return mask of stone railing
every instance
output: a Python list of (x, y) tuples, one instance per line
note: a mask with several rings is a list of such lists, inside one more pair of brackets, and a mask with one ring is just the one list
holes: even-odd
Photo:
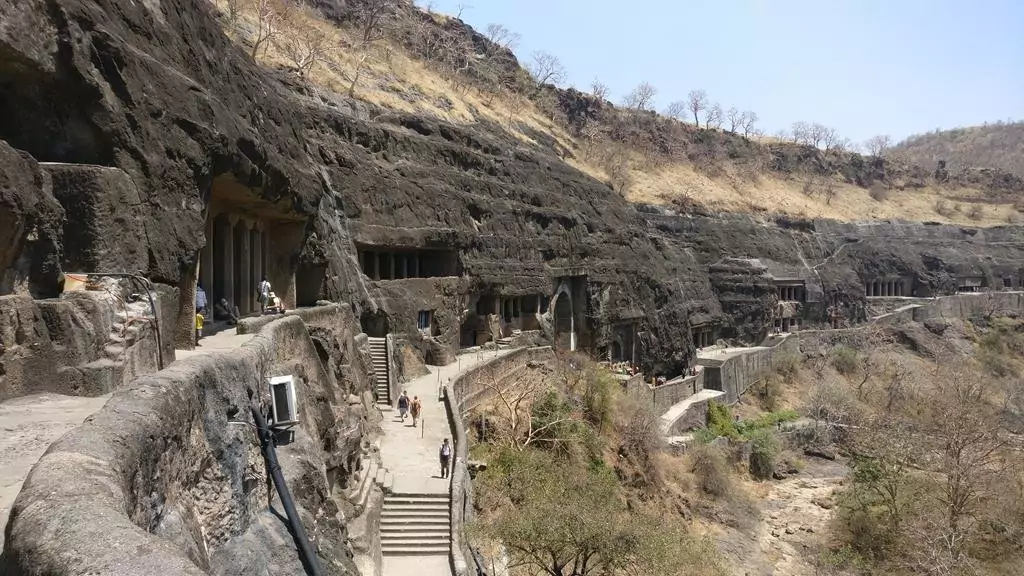
[(697, 393), (704, 389), (704, 370), (702, 366), (695, 366), (696, 374), (675, 378), (660, 385), (653, 385), (643, 380), (642, 376), (635, 376), (629, 379), (626, 383), (627, 394), (644, 405), (651, 407), (652, 412), (657, 415), (663, 414), (676, 404)]
[(553, 353), (550, 347), (518, 349), (483, 362), (466, 371), (443, 388), (443, 396), (450, 427), (455, 441), (455, 461), (452, 468), (450, 491), (451, 513), (451, 546), (450, 559), (452, 571), (455, 576), (469, 576), (476, 574), (475, 559), (465, 533), (465, 525), (473, 518), (473, 486), (467, 463), (468, 455), (468, 438), (463, 420), (464, 413), (489, 397), (489, 392), (506, 381), (529, 362), (550, 359)]
[[(230, 538), (257, 538), (253, 550), (266, 550), (271, 573), (302, 573), (297, 555), (274, 549), (268, 540), (254, 535), (255, 521), (269, 506), (259, 489), (250, 494), (233, 491), (252, 479), (260, 486), (265, 480), (265, 467), (251, 429), (250, 407), (260, 402), (268, 374), (294, 374), (301, 425), (296, 428), (296, 445), (280, 448), (286, 480), (311, 485), (310, 494), (296, 494), (296, 505), (313, 519), (312, 504), (329, 499), (325, 482), (316, 483), (326, 465), (320, 450), (325, 435), (340, 427), (359, 423), (357, 419), (339, 420), (330, 408), (338, 409), (334, 381), (326, 374), (305, 323), (291, 314), (263, 327), (254, 337), (239, 348), (213, 351), (183, 359), (159, 372), (139, 377), (83, 424), (52, 444), (30, 473), (12, 509), (0, 569), (0, 573), (115, 576), (125, 574), (205, 575)], [(307, 530), (327, 537), (325, 543), (343, 547), (343, 527), (335, 518), (318, 519)], [(196, 518), (197, 526), (174, 525), (174, 518)], [(283, 525), (272, 538), (289, 540)], [(347, 455), (339, 452), (329, 457), (342, 461)], [(192, 498), (168, 498), (178, 494), (192, 494)], [(358, 437), (350, 448), (358, 449)]]

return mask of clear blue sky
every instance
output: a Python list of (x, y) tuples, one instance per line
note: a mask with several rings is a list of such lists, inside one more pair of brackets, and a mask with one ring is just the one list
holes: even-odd
[(568, 71), (568, 83), (587, 90), (596, 76), (609, 86), (615, 102), (645, 79), (659, 89), (655, 105), (660, 111), (672, 100), (683, 100), (691, 89), (702, 88), (726, 109), (733, 105), (759, 113), (761, 127), (768, 135), (799, 120), (829, 124), (857, 143), (877, 134), (890, 134), (895, 141), (915, 133), (1011, 118), (1024, 120), (1024, 0), (629, 0), (432, 0), (434, 10), (454, 15), (463, 5), (462, 19), (482, 32), (489, 23), (499, 23), (522, 36), (515, 53), (525, 62), (538, 49), (558, 56)]

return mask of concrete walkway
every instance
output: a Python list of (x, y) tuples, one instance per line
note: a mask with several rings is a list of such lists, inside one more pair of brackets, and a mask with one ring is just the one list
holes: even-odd
[(208, 353), (214, 351), (224, 350), (238, 348), (253, 338), (255, 334), (236, 334), (234, 326), (232, 328), (218, 332), (210, 336), (205, 336), (199, 340), (199, 345), (192, 350), (176, 350), (175, 355), (176, 361), (191, 357)]
[(32, 468), (50, 444), (78, 425), (101, 408), (111, 396), (82, 397), (45, 393), (15, 398), (0, 403), (0, 552), (3, 548), (4, 534), (9, 513), (25, 479)]
[[(446, 384), (468, 369), (507, 354), (509, 350), (461, 354), (457, 361), (445, 366), (428, 366), (429, 374), (417, 378), (401, 386), (411, 399), (417, 395), (422, 403), (420, 426), (413, 428), (410, 416), (403, 424), (396, 411), (385, 412), (382, 426), (384, 434), (380, 442), (380, 456), (382, 464), (392, 475), (392, 492), (396, 494), (449, 494), (449, 479), (441, 479), (438, 452), (443, 439), (452, 437), (443, 403), (438, 396), (439, 384)], [(383, 556), (383, 576), (449, 576), (451, 572), (447, 555), (409, 556)]]
[(667, 435), (675, 423), (689, 411), (694, 404), (701, 402), (719, 398), (725, 395), (724, 392), (710, 389), (704, 389), (674, 405), (660, 417), (660, 426), (662, 435)]

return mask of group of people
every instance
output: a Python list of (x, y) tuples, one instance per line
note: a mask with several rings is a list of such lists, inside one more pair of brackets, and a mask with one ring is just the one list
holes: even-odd
[[(396, 402), (401, 420), (404, 424), (407, 415), (412, 416), (412, 426), (417, 428), (422, 410), (422, 404), (418, 396), (414, 396), (410, 401), (407, 391), (403, 391)], [(441, 470), (441, 479), (450, 477), (452, 448), (448, 438), (444, 438), (439, 450), (439, 458)]]
[[(256, 293), (263, 314), (270, 312), (285, 313), (284, 303), (272, 290), (270, 283), (264, 275), (261, 281), (257, 286)], [(208, 297), (200, 281), (196, 286), (195, 299), (196, 315), (195, 319), (196, 341), (202, 338), (203, 327), (210, 313)], [(213, 305), (212, 314), (213, 319), (225, 321), (230, 326), (236, 325), (241, 317), (238, 307), (231, 304), (226, 298), (223, 297)]]

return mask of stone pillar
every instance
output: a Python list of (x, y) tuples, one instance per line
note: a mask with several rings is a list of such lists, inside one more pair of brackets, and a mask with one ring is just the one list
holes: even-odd
[(214, 294), (213, 288), (214, 282), (214, 238), (213, 221), (212, 217), (208, 217), (205, 226), (205, 244), (200, 252), (200, 262), (199, 277), (202, 284), (207, 295), (208, 307), (212, 309)]
[(251, 231), (251, 239), (250, 241), (252, 253), (251, 276), (253, 279), (253, 286), (258, 286), (264, 275), (262, 253), (263, 243), (262, 239), (263, 233), (259, 229), (255, 228)]
[(173, 337), (175, 349), (190, 350), (195, 348), (195, 289), (199, 271), (199, 258), (186, 270), (181, 279), (179, 286), (177, 318), (176, 317)]
[(400, 254), (396, 256), (399, 258), (399, 277), (404, 279), (409, 277), (408, 274), (408, 256), (405, 254)]
[(239, 282), (239, 300), (238, 304), (241, 314), (247, 314), (253, 310), (254, 294), (256, 286), (252, 284), (251, 259), (251, 242), (249, 226), (246, 221), (240, 221), (236, 228), (240, 242), (238, 264), (239, 268), (236, 272), (236, 277)]
[(388, 253), (389, 268), (390, 270), (389, 275), (389, 279), (396, 279), (395, 253)]
[(411, 254), (412, 262), (412, 266), (411, 277), (420, 278), (420, 255), (417, 251)]
[(220, 253), (223, 264), (223, 268), (221, 276), (223, 286), (218, 287), (222, 297), (228, 299), (233, 305), (234, 295), (234, 236), (230, 221), (226, 219), (217, 224), (220, 229), (219, 238), (223, 238), (223, 245), (215, 247)]

